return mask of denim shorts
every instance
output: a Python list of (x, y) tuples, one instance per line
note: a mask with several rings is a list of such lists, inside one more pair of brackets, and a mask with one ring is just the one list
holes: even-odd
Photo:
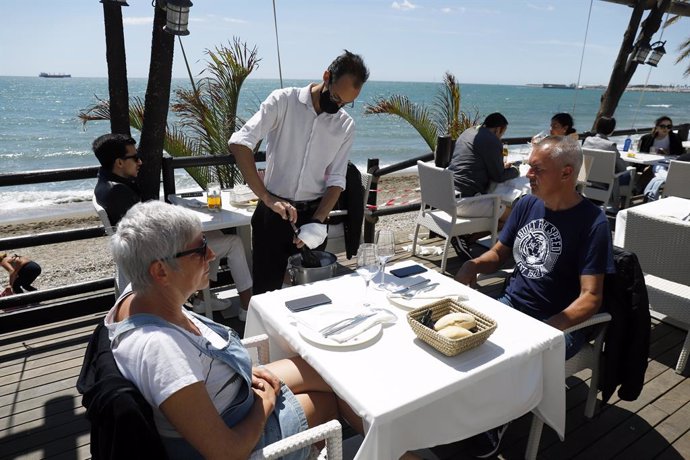
[[(253, 451), (264, 447), (284, 438), (308, 429), (308, 423), (301, 405), (293, 393), (286, 385), (282, 384), (280, 393), (276, 399), (275, 409), (270, 415), (266, 422), (263, 434)], [(176, 438), (162, 437), (163, 443), (170, 459), (175, 460), (200, 459), (204, 458), (183, 438)], [(309, 446), (281, 458), (288, 460), (305, 460), (309, 453)]]

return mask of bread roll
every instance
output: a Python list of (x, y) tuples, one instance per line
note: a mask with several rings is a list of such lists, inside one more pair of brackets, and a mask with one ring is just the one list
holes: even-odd
[(476, 327), (476, 323), (475, 318), (470, 314), (457, 312), (447, 314), (437, 320), (434, 327), (436, 331), (440, 331), (448, 326), (453, 325), (461, 327), (469, 330)]
[(454, 325), (450, 325), (438, 331), (439, 334), (444, 336), (450, 339), (460, 339), (471, 335), (473, 334), (469, 330), (459, 326)]

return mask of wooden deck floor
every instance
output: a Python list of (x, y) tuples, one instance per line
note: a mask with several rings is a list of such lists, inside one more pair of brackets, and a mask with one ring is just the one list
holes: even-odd
[[(40, 458), (89, 459), (89, 426), (75, 386), (89, 335), (103, 314), (98, 314), (11, 333), (0, 337), (0, 459), (36, 459)], [(540, 447), (540, 458), (547, 459), (673, 459), (690, 458), (690, 380), (673, 371), (686, 332), (654, 320), (646, 382), (642, 393), (636, 402), (623, 402), (614, 397), (590, 422), (583, 415), (589, 375), (587, 371), (568, 379), (566, 440), (561, 443), (550, 429), (545, 428)], [(523, 457), (530, 420), (528, 415), (510, 424), (499, 458), (516, 459)], [(461, 442), (434, 448), (433, 452), (439, 458), (462, 459), (465, 446)], [(505, 272), (483, 278), (480, 289), (490, 295), (500, 292)], [(438, 271), (440, 267), (440, 255), (415, 257), (418, 262)], [(447, 270), (454, 274), (459, 264), (457, 257), (450, 257)], [(399, 249), (396, 260), (408, 259), (410, 254)], [(355, 260), (343, 261), (342, 271), (352, 268)], [(231, 326), (241, 329), (241, 323), (230, 319)], [(481, 252), (483, 248), (475, 244), (472, 251)], [(438, 245), (438, 241), (430, 241), (428, 245)]]

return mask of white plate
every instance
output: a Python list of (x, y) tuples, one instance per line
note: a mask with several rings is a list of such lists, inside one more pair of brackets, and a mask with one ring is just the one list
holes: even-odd
[[(338, 342), (324, 336), (301, 322), (297, 321), (296, 325), (299, 333), (306, 340), (314, 344), (329, 347), (342, 348), (359, 346), (373, 341), (378, 338), (382, 330), (382, 324), (376, 324), (358, 335), (345, 342)], [(324, 318), (329, 317), (333, 317), (332, 321), (325, 321), (325, 324), (336, 322), (339, 318), (345, 318), (349, 316), (354, 316), (352, 311), (334, 310), (325, 310), (321, 312)]]
[(393, 294), (388, 293), (387, 297), (389, 302), (396, 306), (406, 310), (412, 310), (433, 303), (446, 298), (456, 299), (457, 300), (459, 296), (455, 294), (439, 295), (433, 295), (430, 293), (426, 296), (422, 296), (421, 293), (419, 298), (406, 299), (402, 297), (397, 297)]
[(252, 200), (245, 201), (239, 202), (235, 202), (231, 201), (230, 203), (232, 206), (241, 207), (250, 207), (258, 205), (258, 199), (254, 199)]

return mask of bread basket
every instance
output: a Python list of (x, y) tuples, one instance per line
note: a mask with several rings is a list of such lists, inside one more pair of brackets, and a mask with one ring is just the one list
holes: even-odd
[[(497, 327), (497, 323), (485, 314), (471, 308), (464, 304), (452, 299), (447, 298), (410, 311), (407, 315), (407, 320), (417, 337), (445, 355), (454, 356), (460, 353), (478, 346), (485, 342)], [(420, 320), (427, 310), (432, 310), (432, 319), (436, 321), (443, 316), (449, 313), (460, 312), (473, 315), (477, 324), (477, 331), (470, 336), (459, 339), (450, 339), (423, 325)]]

